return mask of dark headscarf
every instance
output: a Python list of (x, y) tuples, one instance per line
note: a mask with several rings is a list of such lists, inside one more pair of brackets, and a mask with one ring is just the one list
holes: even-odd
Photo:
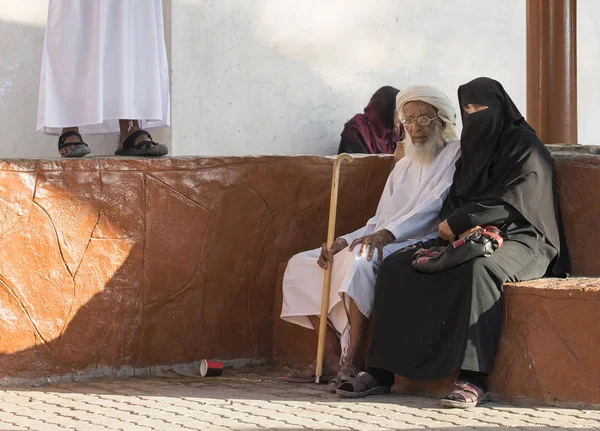
[(462, 109), (463, 130), (461, 137), (461, 156), (457, 163), (453, 186), (444, 206), (457, 208), (471, 201), (478, 202), (488, 200), (505, 202), (520, 212), (523, 217), (541, 233), (558, 252), (558, 258), (554, 261), (553, 271), (557, 276), (569, 272), (569, 262), (561, 223), (555, 184), (555, 174), (552, 156), (523, 117), (500, 83), (488, 78), (478, 78), (458, 88), (458, 97), (461, 108), (468, 104), (485, 105), (489, 108), (469, 115)]
[[(386, 86), (379, 89), (372, 97), (369, 103), (365, 108), (363, 114), (357, 114), (345, 124), (342, 134), (342, 142), (340, 146), (340, 152), (345, 151), (345, 145), (351, 148), (350, 152), (361, 152), (375, 154), (383, 153), (386, 154), (393, 154), (395, 143), (398, 138), (394, 130), (394, 115), (396, 104), (396, 96), (399, 92), (399, 90), (390, 86)], [(403, 131), (401, 123), (401, 132)]]

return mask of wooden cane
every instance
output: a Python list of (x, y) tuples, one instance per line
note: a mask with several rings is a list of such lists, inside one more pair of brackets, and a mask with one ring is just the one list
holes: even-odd
[[(315, 383), (320, 385), (322, 376), (323, 366), (324, 352), (327, 324), (330, 290), (331, 286), (332, 262), (330, 262), (325, 270), (323, 286), (318, 343), (315, 376)], [(328, 251), (331, 247), (335, 238), (335, 229), (337, 206), (339, 180), (339, 176), (341, 165), (344, 161), (353, 162), (352, 157), (346, 153), (339, 154), (334, 162), (333, 169), (328, 226), (327, 242), (326, 245)]]

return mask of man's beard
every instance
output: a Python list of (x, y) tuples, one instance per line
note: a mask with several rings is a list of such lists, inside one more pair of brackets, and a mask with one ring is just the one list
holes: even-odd
[(441, 133), (442, 129), (442, 125), (438, 122), (436, 122), (432, 129), (428, 140), (422, 144), (414, 144), (412, 138), (408, 132), (406, 132), (404, 147), (405, 156), (417, 163), (425, 165), (430, 164), (438, 153), (439, 153), (443, 150), (445, 143)]

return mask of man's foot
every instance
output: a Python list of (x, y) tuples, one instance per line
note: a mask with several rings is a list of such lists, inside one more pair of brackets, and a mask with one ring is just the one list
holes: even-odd
[(339, 371), (334, 379), (330, 381), (327, 387), (327, 391), (331, 393), (336, 393), (337, 389), (344, 383), (351, 379), (356, 377), (363, 369), (351, 364), (345, 364)]
[[(297, 368), (288, 373), (285, 378), (288, 382), (299, 383), (314, 383), (315, 379), (316, 361), (303, 368)], [(322, 381), (327, 383), (328, 382), (335, 378), (336, 374), (334, 367), (330, 366), (324, 364), (323, 369), (323, 374), (321, 378)]]
[(126, 131), (122, 129), (121, 130), (120, 138), (118, 148), (114, 154), (124, 156), (162, 156), (168, 154), (168, 148), (164, 145), (153, 141), (151, 136), (147, 131), (140, 129), (136, 121), (135, 124)]
[(340, 385), (336, 392), (339, 396), (347, 398), (361, 398), (370, 395), (383, 395), (391, 393), (391, 386), (381, 384), (372, 376), (364, 371), (359, 373), (356, 377), (348, 380)]
[(62, 134), (59, 138), (58, 143), (58, 150), (61, 157), (71, 158), (83, 157), (91, 152), (86, 143), (82, 139), (76, 128), (74, 129), (64, 129)]
[(472, 408), (489, 401), (489, 393), (485, 392), (477, 386), (468, 382), (456, 382), (454, 390), (440, 401), (442, 405), (447, 407), (467, 409)]

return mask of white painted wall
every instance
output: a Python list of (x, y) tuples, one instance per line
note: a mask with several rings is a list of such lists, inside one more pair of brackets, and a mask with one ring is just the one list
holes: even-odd
[[(400, 88), (409, 84), (424, 83), (439, 86), (455, 101), (457, 85), (484, 74), (502, 82), (520, 108), (525, 112), (525, 0), (465, 0), (420, 2), (400, 0), (165, 0), (166, 28), (172, 22), (172, 131), (161, 134), (164, 141), (172, 134), (173, 155), (300, 154), (332, 154), (336, 151), (343, 123), (364, 107), (373, 92), (382, 85), (393, 85)], [(48, 0), (0, 0), (0, 157), (46, 157), (56, 155), (56, 138), (36, 134), (35, 127), (40, 60)], [(600, 113), (600, 83), (597, 78), (600, 62), (600, 3), (595, 0), (578, 0), (579, 74), (579, 139), (581, 144), (600, 144), (595, 124)], [(113, 137), (88, 137), (95, 154), (112, 154), (115, 144)]]
[[(41, 60), (48, 6), (48, 0), (0, 0), (0, 158), (34, 158), (57, 157), (57, 137), (36, 133), (37, 106)], [(92, 155), (113, 155), (118, 143), (118, 135), (108, 136), (88, 136), (84, 138), (93, 150)], [(163, 129), (152, 131), (153, 139), (162, 142), (170, 142), (170, 130)], [(170, 0), (163, 0), (165, 19), (166, 34), (170, 35)], [(170, 36), (167, 37), (167, 51), (170, 46)]]
[[(526, 0), (433, 0), (426, 2), (390, 0), (235, 0), (225, 1), (173, 0), (173, 37), (177, 42), (173, 49), (173, 108), (174, 146), (180, 154), (263, 154), (335, 153), (344, 122), (363, 108), (374, 91), (383, 84), (401, 88), (409, 84), (424, 83), (439, 86), (455, 101), (458, 85), (478, 76), (491, 76), (502, 82), (525, 115), (526, 109)], [(600, 144), (594, 124), (600, 109), (598, 71), (600, 67), (600, 3), (596, 0), (579, 0), (579, 81), (580, 143)]]

